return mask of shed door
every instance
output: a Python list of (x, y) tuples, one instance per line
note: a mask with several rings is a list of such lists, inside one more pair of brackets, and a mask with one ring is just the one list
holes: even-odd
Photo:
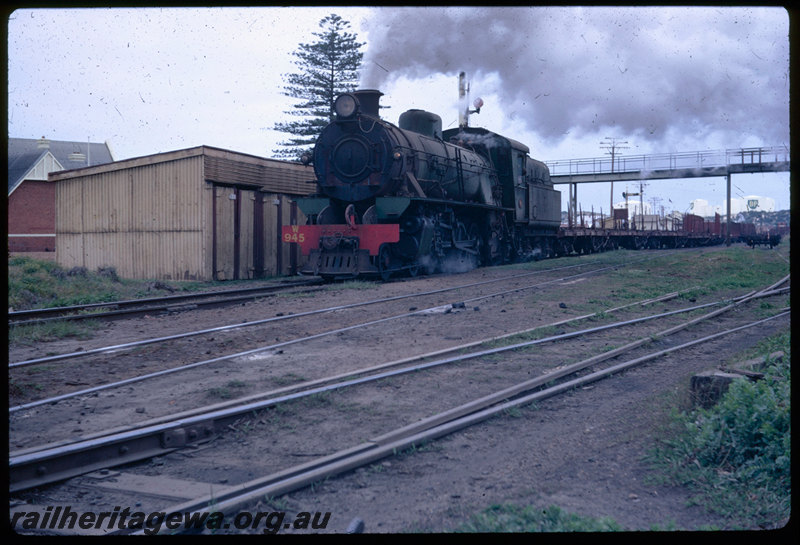
[(213, 246), (214, 280), (226, 280), (238, 278), (236, 265), (235, 261), (238, 253), (236, 250), (238, 241), (238, 204), (240, 200), (239, 190), (233, 187), (221, 186), (215, 186), (214, 191), (213, 230)]
[(247, 279), (263, 274), (263, 224), (260, 217), (263, 207), (261, 201), (264, 195), (259, 191), (219, 185), (214, 187), (213, 234), (214, 280)]
[(305, 222), (305, 216), (298, 210), (295, 202), (285, 196), (231, 186), (214, 185), (214, 193), (212, 257), (214, 265), (214, 280), (223, 280), (258, 278), (271, 275), (296, 274), (299, 263), (299, 249), (296, 244), (281, 244), (281, 225), (295, 225)]

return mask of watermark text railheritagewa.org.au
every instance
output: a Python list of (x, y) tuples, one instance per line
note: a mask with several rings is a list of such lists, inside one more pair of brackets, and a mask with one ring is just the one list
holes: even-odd
[(240, 512), (226, 519), (222, 512), (169, 512), (163, 511), (146, 513), (116, 506), (112, 511), (96, 512), (75, 512), (68, 506), (48, 506), (42, 511), (18, 511), (11, 514), (11, 528), (18, 530), (43, 530), (102, 529), (110, 531), (123, 530), (141, 530), (146, 534), (156, 534), (163, 530), (170, 532), (232, 529), (260, 531), (265, 534), (274, 534), (283, 529), (306, 530), (322, 530), (326, 528), (330, 518), (331, 512), (301, 512), (291, 517), (282, 511), (266, 512)]

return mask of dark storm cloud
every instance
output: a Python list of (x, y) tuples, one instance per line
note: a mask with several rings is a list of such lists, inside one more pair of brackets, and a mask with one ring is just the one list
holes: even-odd
[(613, 128), (644, 141), (663, 142), (684, 134), (699, 138), (721, 133), (734, 146), (746, 138), (758, 138), (766, 145), (788, 144), (789, 126), (789, 65), (788, 14), (779, 8), (383, 8), (365, 24), (369, 45), (365, 59), (362, 86), (378, 88), (398, 77), (423, 78), (433, 73), (454, 74), (466, 70), (474, 82), (495, 74), (503, 84), (496, 91), (507, 113), (524, 121), (528, 128), (553, 143), (567, 135), (596, 134)]

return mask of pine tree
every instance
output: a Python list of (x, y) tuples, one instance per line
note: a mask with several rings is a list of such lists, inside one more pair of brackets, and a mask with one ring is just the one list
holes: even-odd
[(319, 24), (322, 31), (312, 33), (319, 39), (312, 43), (302, 43), (293, 54), (297, 59), (293, 62), (301, 71), (283, 76), (286, 82), (283, 94), (299, 100), (287, 114), (303, 117), (302, 120), (276, 123), (273, 128), (278, 131), (290, 134), (295, 136), (278, 144), (285, 148), (272, 151), (277, 158), (297, 159), (305, 152), (310, 150), (320, 132), (334, 117), (333, 105), (336, 97), (343, 93), (355, 90), (359, 80), (358, 68), (364, 55), (360, 50), (364, 43), (359, 43), (355, 34), (346, 31), (350, 24), (334, 13), (322, 19)]

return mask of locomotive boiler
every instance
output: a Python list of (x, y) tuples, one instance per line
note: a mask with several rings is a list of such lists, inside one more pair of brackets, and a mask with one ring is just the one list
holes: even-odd
[(423, 110), (410, 110), (399, 116), (398, 127), (379, 118), (380, 90), (361, 90), (339, 96), (334, 103), (335, 118), (319, 135), (312, 156), (303, 159), (313, 163), (318, 193), (297, 202), (308, 218), (308, 225), (283, 227), (283, 241), (298, 243), (308, 259), (301, 273), (331, 278), (378, 276), (387, 279), (391, 274), (467, 270), (484, 263), (502, 262), (518, 255), (535, 255), (552, 252), (552, 239), (560, 224), (560, 192), (554, 190), (547, 166), (529, 157), (527, 146), (484, 129), (465, 126), (443, 132), (440, 116)]

